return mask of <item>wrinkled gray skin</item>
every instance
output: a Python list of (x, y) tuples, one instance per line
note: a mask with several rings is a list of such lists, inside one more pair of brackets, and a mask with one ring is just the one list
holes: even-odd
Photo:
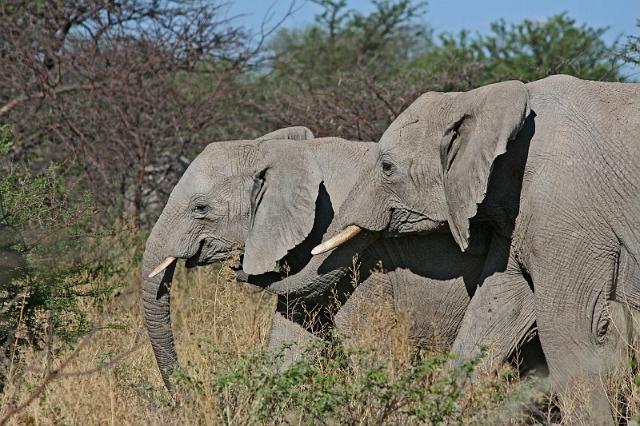
[[(417, 344), (452, 344), (482, 270), (484, 259), (482, 254), (462, 254), (449, 234), (378, 241), (364, 233), (331, 253), (312, 258), (310, 249), (340, 228), (333, 225), (333, 217), (362, 169), (375, 144), (331, 138), (297, 141), (269, 140), (291, 138), (311, 138), (310, 132), (295, 128), (275, 132), (256, 141), (215, 142), (209, 145), (191, 164), (174, 189), (146, 244), (143, 263), (143, 301), (145, 322), (159, 367), (166, 385), (170, 388), (170, 375), (177, 362), (169, 314), (170, 286), (175, 264), (153, 278), (147, 278), (150, 271), (168, 255), (186, 259), (187, 266), (205, 265), (225, 258), (236, 248), (243, 252), (243, 275), (247, 281), (268, 288), (280, 297), (269, 340), (271, 348), (292, 341), (304, 343), (314, 337), (300, 325), (309, 317), (303, 314), (305, 310), (316, 310), (331, 302), (334, 288), (338, 295), (352, 296), (336, 316), (335, 322), (343, 334), (347, 334), (355, 315), (361, 315), (355, 307), (356, 301), (370, 299), (376, 285), (369, 272), (380, 259), (388, 272), (382, 277), (383, 298), (412, 319), (412, 336)], [(360, 268), (362, 284), (354, 290), (350, 282), (350, 267), (357, 252), (362, 263)], [(271, 271), (283, 258), (292, 269), (286, 279)], [(286, 354), (289, 363), (298, 353), (291, 351)], [(429, 262), (422, 261), (425, 254), (430, 258)]]
[(579, 383), (592, 390), (588, 405), (579, 409), (587, 424), (611, 423), (611, 412), (602, 384), (613, 369), (622, 366), (635, 335), (631, 318), (640, 304), (640, 85), (583, 81), (569, 76), (554, 76), (527, 84), (515, 81), (494, 84), (463, 93), (426, 93), (420, 97), (395, 120), (381, 138), (377, 156), (338, 213), (343, 226), (355, 224), (363, 228), (386, 233), (429, 233), (447, 228), (463, 251), (485, 236), (477, 231), (491, 232), (489, 259), (495, 263), (474, 295), (453, 348), (461, 360), (476, 355), (482, 345), (492, 347), (494, 358), (501, 358), (536, 324), (551, 377), (562, 398), (572, 399)]

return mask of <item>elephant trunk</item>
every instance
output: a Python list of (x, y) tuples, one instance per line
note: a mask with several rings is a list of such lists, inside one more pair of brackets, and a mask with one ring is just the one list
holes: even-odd
[(175, 262), (170, 265), (162, 272), (149, 279), (150, 272), (165, 258), (166, 247), (162, 247), (164, 242), (158, 235), (161, 224), (157, 223), (147, 241), (143, 261), (143, 273), (142, 296), (144, 315), (144, 320), (150, 339), (156, 360), (166, 387), (171, 390), (170, 377), (177, 364), (177, 357), (171, 325), (170, 312), (170, 289), (175, 267)]

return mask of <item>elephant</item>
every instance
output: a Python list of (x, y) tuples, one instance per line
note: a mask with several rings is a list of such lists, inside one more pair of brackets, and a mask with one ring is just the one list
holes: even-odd
[[(333, 252), (313, 257), (310, 252), (311, 248), (340, 230), (333, 213), (340, 207), (373, 150), (375, 143), (349, 141), (338, 138), (314, 138), (308, 130), (295, 128), (281, 130), (258, 139), (210, 143), (192, 162), (173, 190), (146, 243), (143, 259), (142, 297), (145, 323), (161, 375), (167, 388), (171, 389), (171, 375), (177, 363), (170, 318), (170, 286), (177, 259), (185, 259), (187, 268), (221, 261), (236, 249), (242, 253), (242, 270), (236, 271), (240, 279), (278, 294), (278, 302), (268, 343), (273, 349), (286, 342), (306, 343), (322, 335), (321, 330), (307, 324), (310, 312), (325, 312), (337, 293), (340, 299), (339, 312), (321, 318), (321, 325), (335, 325), (340, 335), (349, 336), (352, 324), (364, 314), (357, 308), (382, 286), (381, 303), (388, 303), (408, 317), (410, 324), (410, 338), (419, 346), (439, 344), (448, 348), (454, 340), (485, 264), (486, 256), (480, 244), (473, 253), (461, 253), (451, 236), (446, 233), (425, 237), (415, 236), (398, 239), (377, 239), (375, 234), (363, 233)], [(361, 283), (354, 290), (350, 272), (355, 254), (361, 261)], [(300, 356), (300, 348), (285, 352), (285, 365)], [(370, 274), (379, 260), (385, 270), (380, 274)], [(286, 262), (288, 272), (286, 276), (273, 270)], [(425, 253), (431, 261), (422, 261)]]
[(531, 82), (505, 81), (458, 93), (427, 92), (419, 97), (392, 122), (376, 146), (377, 153), (337, 213), (343, 231), (314, 249), (316, 255), (335, 248), (363, 230), (388, 236), (449, 232), (462, 252), (488, 237), (487, 265), (492, 262), (468, 307), (452, 349), (460, 361), (479, 353), (481, 347), (492, 347), (492, 357), (501, 358), (535, 325), (549, 370), (549, 378), (562, 403), (574, 398), (579, 386), (586, 385), (590, 395), (576, 403), (578, 420), (599, 424), (611, 423), (612, 415), (603, 384), (613, 371), (624, 364), (637, 333), (632, 320), (640, 307), (640, 84), (585, 81), (562, 74)]

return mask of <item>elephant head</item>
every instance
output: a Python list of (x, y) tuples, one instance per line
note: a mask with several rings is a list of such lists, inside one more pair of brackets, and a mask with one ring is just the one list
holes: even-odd
[[(251, 283), (269, 287), (275, 294), (297, 295), (320, 294), (322, 285), (330, 286), (337, 273), (328, 266), (327, 277), (317, 289), (313, 284), (323, 257), (311, 258), (310, 249), (321, 241), (332, 222), (335, 208), (344, 200), (350, 188), (343, 181), (354, 182), (360, 170), (355, 165), (368, 153), (371, 143), (357, 143), (335, 138), (328, 138), (297, 142), (282, 139), (312, 138), (311, 133), (302, 127), (275, 132), (253, 141), (213, 142), (192, 162), (172, 192), (147, 241), (143, 261), (143, 301), (145, 322), (161, 374), (166, 385), (170, 388), (170, 375), (177, 362), (169, 313), (170, 287), (176, 260), (185, 258), (187, 267), (209, 264), (226, 258), (236, 250), (242, 255), (242, 274), (251, 276)], [(284, 260), (290, 267), (290, 275), (286, 280), (273, 270)]]
[(314, 254), (332, 249), (362, 229), (392, 233), (428, 233), (448, 226), (461, 250), (466, 251), (470, 242), (470, 221), (476, 214), (488, 191), (490, 175), (498, 157), (506, 152), (507, 143), (517, 135), (529, 114), (528, 91), (522, 82), (510, 81), (482, 87), (464, 93), (426, 93), (413, 102), (389, 127), (380, 139), (377, 159), (358, 182), (339, 211), (340, 222), (347, 228), (340, 234), (315, 249)]
[[(164, 382), (169, 387), (169, 377), (177, 361), (169, 314), (170, 290), (176, 259), (185, 259), (187, 267), (209, 264), (226, 258), (236, 249), (245, 249), (244, 268), (248, 273), (257, 274), (273, 270), (276, 261), (305, 239), (313, 226), (315, 204), (321, 181), (320, 171), (308, 151), (286, 149), (292, 142), (282, 146), (281, 150), (262, 147), (271, 139), (306, 139), (314, 137), (307, 128), (290, 128), (271, 133), (255, 141), (213, 142), (192, 162), (172, 192), (146, 243), (143, 261), (143, 285), (142, 292), (145, 323)], [(266, 227), (266, 218), (276, 218), (278, 222)]]

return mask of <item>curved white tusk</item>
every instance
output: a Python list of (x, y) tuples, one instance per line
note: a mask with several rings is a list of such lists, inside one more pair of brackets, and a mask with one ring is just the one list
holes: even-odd
[(315, 247), (311, 252), (312, 255), (317, 255), (328, 251), (334, 249), (343, 244), (354, 237), (362, 231), (360, 227), (356, 225), (350, 225), (341, 232), (327, 241)]
[(177, 258), (175, 257), (169, 256), (156, 267), (148, 276), (148, 278), (152, 278), (158, 274), (162, 272), (174, 262), (175, 262)]

